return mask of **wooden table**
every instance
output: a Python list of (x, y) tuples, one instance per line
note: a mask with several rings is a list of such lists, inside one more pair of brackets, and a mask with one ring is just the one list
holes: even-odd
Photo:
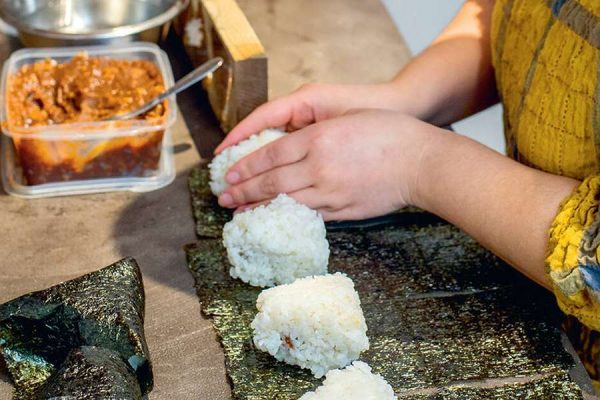
[[(202, 318), (191, 275), (187, 270), (182, 246), (195, 240), (194, 229), (186, 181), (189, 170), (208, 157), (222, 137), (203, 93), (196, 88), (178, 97), (182, 115), (173, 131), (178, 179), (167, 188), (146, 194), (115, 193), (37, 200), (24, 200), (0, 194), (0, 219), (2, 226), (0, 249), (0, 302), (43, 288), (105, 266), (125, 256), (135, 256), (142, 268), (147, 298), (145, 329), (154, 367), (155, 387), (149, 399), (199, 399), (222, 400), (230, 398), (230, 389), (225, 375), (223, 353), (210, 323)], [(238, 0), (265, 46), (269, 59), (270, 93), (272, 97), (285, 94), (305, 82), (316, 81), (352, 83), (380, 81), (391, 78), (410, 56), (404, 43), (378, 0)], [(166, 46), (171, 54), (176, 76), (180, 76), (191, 67), (182, 62), (182, 50), (171, 41)], [(0, 399), (9, 399), (12, 391), (8, 378), (0, 374)], [(0, 53), (6, 57), (14, 44), (3, 36), (0, 40)], [(573, 371), (582, 386), (589, 384), (579, 364)], [(504, 379), (491, 382), (470, 382), (474, 387), (505, 384)], [(408, 395), (427, 395), (435, 392), (435, 388), (417, 391)]]
[[(25, 200), (0, 194), (0, 219), (2, 226), (0, 249), (0, 303), (28, 292), (38, 290), (100, 268), (126, 256), (135, 256), (142, 268), (147, 298), (145, 329), (154, 367), (155, 387), (149, 399), (229, 399), (230, 391), (225, 375), (222, 352), (210, 323), (201, 318), (198, 301), (193, 289), (182, 246), (195, 240), (194, 229), (186, 183), (188, 170), (202, 161), (200, 155), (207, 157), (222, 137), (202, 92), (193, 90), (178, 98), (188, 129), (181, 117), (173, 130), (176, 154), (177, 180), (167, 188), (146, 194), (116, 193), (34, 200)], [(241, 0), (240, 4), (264, 43), (270, 60), (270, 86), (272, 95), (280, 95), (307, 81), (352, 82), (373, 82), (390, 78), (409, 56), (401, 38), (378, 0), (309, 0), (300, 2), (292, 0)], [(170, 42), (168, 51), (173, 55), (176, 76), (180, 76), (190, 66), (180, 65), (181, 52)], [(0, 374), (0, 399), (9, 399), (13, 389), (7, 377)], [(3, 36), (0, 40), (0, 53), (6, 57), (14, 44)]]

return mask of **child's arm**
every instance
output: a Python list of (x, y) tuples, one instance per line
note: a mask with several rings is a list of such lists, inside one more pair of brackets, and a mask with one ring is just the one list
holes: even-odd
[[(591, 329), (600, 330), (600, 174), (587, 177), (583, 182), (530, 168), (497, 153), (465, 137), (451, 133), (437, 135), (424, 146), (412, 198), (415, 204), (439, 215), (461, 228), (529, 278), (554, 291), (560, 308), (567, 314), (574, 316)], [(433, 133), (439, 128), (429, 127)]]
[[(497, 100), (490, 53), (490, 27), (494, 0), (468, 0), (451, 23), (429, 48), (419, 55), (404, 68), (392, 82), (372, 85), (336, 85), (316, 84), (306, 85), (290, 95), (273, 100), (259, 107), (232, 130), (220, 146), (216, 149), (216, 153), (266, 128), (281, 127), (291, 131), (299, 129), (313, 123), (336, 117), (353, 109), (375, 108), (399, 111), (438, 125), (448, 124), (490, 105)], [(373, 60), (373, 68), (377, 68), (377, 60)]]
[(548, 232), (563, 200), (567, 197), (580, 182), (572, 179), (543, 172), (523, 165), (497, 153), (476, 142), (457, 134), (445, 132), (437, 135), (425, 146), (414, 191), (413, 201), (416, 205), (440, 216), (464, 230), (478, 241), (531, 279), (548, 288), (550, 284), (544, 262), (548, 245)]
[(498, 102), (491, 56), (491, 20), (495, 0), (467, 0), (457, 15), (433, 43), (401, 70), (393, 82), (398, 94), (396, 109), (439, 126), (448, 125)]

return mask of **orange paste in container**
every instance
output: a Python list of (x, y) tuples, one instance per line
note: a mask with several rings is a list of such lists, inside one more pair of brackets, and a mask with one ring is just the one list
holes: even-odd
[[(6, 127), (11, 134), (26, 181), (30, 185), (61, 181), (112, 177), (135, 176), (143, 177), (155, 174), (158, 168), (164, 131), (158, 130), (131, 135), (118, 136), (105, 139), (68, 139), (69, 132), (80, 134), (87, 132), (98, 132), (126, 126), (132, 122), (113, 122), (80, 128), (68, 125), (102, 120), (108, 117), (130, 111), (142, 105), (165, 90), (161, 72), (153, 62), (146, 60), (129, 60), (100, 57), (89, 57), (81, 53), (68, 62), (60, 63), (50, 59), (23, 66), (8, 79), (6, 98), (7, 104), (7, 116)], [(166, 102), (138, 117), (151, 125), (162, 126), (167, 116)], [(65, 133), (65, 139), (44, 138), (44, 125)], [(32, 137), (29, 132), (26, 139), (19, 133), (42, 128)]]

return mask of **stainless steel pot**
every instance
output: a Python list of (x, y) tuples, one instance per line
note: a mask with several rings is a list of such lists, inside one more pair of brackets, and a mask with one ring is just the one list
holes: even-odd
[(189, 5), (189, 0), (0, 0), (0, 17), (16, 28), (23, 45), (31, 47), (49, 47), (79, 45), (112, 44), (143, 40), (144, 41), (157, 42), (167, 34), (171, 21)]

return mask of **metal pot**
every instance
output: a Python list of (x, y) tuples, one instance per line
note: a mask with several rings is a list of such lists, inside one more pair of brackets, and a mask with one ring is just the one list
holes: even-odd
[(141, 41), (157, 42), (165, 36), (173, 19), (188, 6), (190, 0), (0, 0), (0, 17), (16, 29), (23, 44), (30, 47), (50, 47), (80, 45), (111, 44)]

